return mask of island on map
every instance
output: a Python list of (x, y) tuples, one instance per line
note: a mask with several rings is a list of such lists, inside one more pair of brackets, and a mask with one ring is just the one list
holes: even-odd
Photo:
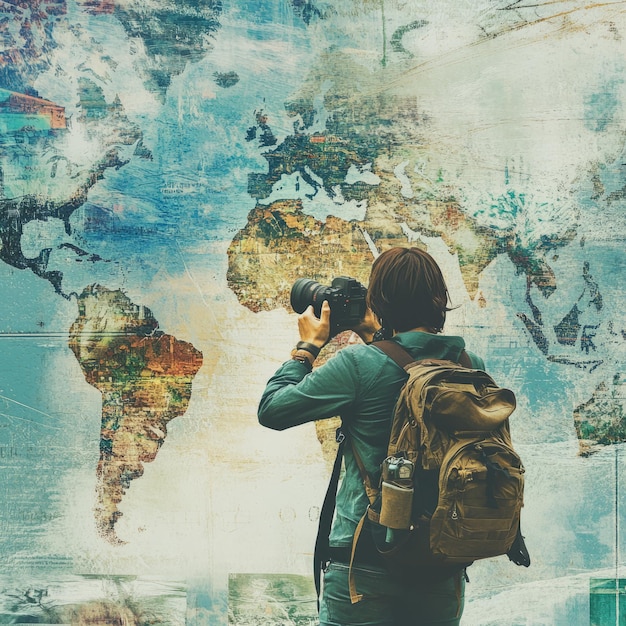
[(154, 460), (167, 435), (167, 424), (187, 411), (192, 391), (192, 382), (202, 363), (202, 353), (190, 344), (158, 330), (158, 323), (148, 308), (134, 304), (123, 292), (109, 290), (99, 285), (90, 285), (78, 298), (79, 315), (70, 329), (69, 345), (80, 364), (87, 382), (102, 393), (102, 416), (100, 442), (100, 456), (97, 469), (97, 488), (96, 521), (100, 534), (112, 543), (119, 543), (114, 527), (121, 513), (118, 507), (132, 480), (142, 477), (145, 464)]
[(610, 383), (601, 382), (597, 387), (589, 400), (574, 409), (574, 421), (579, 443), (581, 455), (587, 456), (597, 450), (599, 445), (609, 445), (623, 442), (625, 437), (626, 423), (626, 413), (623, 400), (625, 396), (626, 384), (623, 374), (616, 374)]

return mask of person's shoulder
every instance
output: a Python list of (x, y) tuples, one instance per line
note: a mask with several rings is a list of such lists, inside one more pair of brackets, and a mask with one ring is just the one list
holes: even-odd
[(347, 345), (336, 352), (327, 362), (335, 360), (337, 368), (351, 368), (363, 374), (367, 372), (378, 372), (387, 362), (387, 356), (373, 344), (356, 343)]
[(482, 358), (477, 355), (473, 352), (467, 349), (465, 338), (459, 335), (431, 334), (418, 332), (399, 334), (400, 343), (405, 347), (413, 348), (422, 352), (427, 352), (430, 356), (457, 361), (463, 352), (467, 354), (471, 361), (472, 368), (477, 369), (484, 369), (485, 366)]
[(472, 363), (472, 367), (475, 369), (485, 370), (485, 365), (483, 359), (474, 353), (469, 350), (465, 349), (466, 355), (467, 353)]
[(392, 340), (411, 353), (416, 358), (424, 358), (455, 359), (465, 346), (463, 338), (459, 336), (430, 333), (419, 331), (407, 331), (395, 335)]
[(382, 351), (375, 347), (375, 344), (356, 343), (345, 346), (336, 352), (335, 357), (340, 355), (344, 358), (355, 359), (367, 359), (372, 358), (376, 359), (381, 357), (383, 355)]
[(483, 359), (475, 353), (467, 348), (467, 344), (464, 337), (457, 335), (440, 335), (452, 350), (459, 350), (459, 355), (463, 352), (468, 355), (469, 359), (470, 359), (472, 368), (484, 370), (485, 368)]

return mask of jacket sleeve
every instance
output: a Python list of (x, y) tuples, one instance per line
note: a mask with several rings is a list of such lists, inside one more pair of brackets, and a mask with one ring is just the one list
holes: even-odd
[(358, 397), (358, 381), (355, 364), (349, 349), (343, 349), (323, 365), (308, 373), (305, 365), (297, 361), (291, 360), (283, 364), (268, 382), (259, 404), (257, 416), (260, 424), (274, 430), (282, 430), (308, 422), (340, 415), (352, 405)]

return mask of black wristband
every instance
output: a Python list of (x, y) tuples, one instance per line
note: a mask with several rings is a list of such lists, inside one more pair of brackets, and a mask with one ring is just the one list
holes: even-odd
[(315, 358), (320, 354), (321, 348), (311, 343), (303, 341), (299, 341), (296, 346), (296, 350), (304, 350), (312, 354)]

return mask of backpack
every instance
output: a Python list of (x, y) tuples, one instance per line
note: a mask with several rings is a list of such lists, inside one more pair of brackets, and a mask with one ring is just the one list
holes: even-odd
[[(514, 563), (528, 567), (530, 560), (520, 529), (520, 515), (523, 504), (524, 466), (511, 441), (508, 418), (515, 409), (516, 401), (513, 391), (499, 387), (486, 372), (472, 368), (469, 356), (463, 351), (459, 363), (445, 360), (428, 359), (417, 361), (395, 341), (381, 341), (373, 344), (407, 371), (408, 379), (402, 388), (394, 409), (387, 458), (382, 462), (380, 479), (376, 485), (365, 469), (356, 449), (352, 447), (370, 503), (355, 532), (350, 565), (350, 595), (353, 603), (360, 601), (352, 572), (354, 557), (360, 542), (372, 542), (391, 574), (400, 578), (434, 582), (463, 571), (476, 560), (507, 554)], [(321, 552), (316, 543), (316, 555)]]

